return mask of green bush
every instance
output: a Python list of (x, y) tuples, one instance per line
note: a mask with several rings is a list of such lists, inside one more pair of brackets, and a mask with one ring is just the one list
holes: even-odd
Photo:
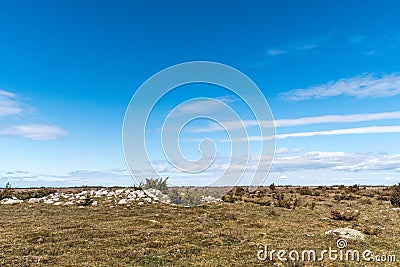
[(168, 196), (169, 196), (171, 203), (178, 205), (187, 206), (194, 206), (202, 204), (202, 199), (200, 194), (197, 194), (193, 192), (188, 189), (184, 192), (179, 192), (176, 188), (169, 190)]
[(167, 194), (168, 193), (167, 180), (170, 178), (168, 177), (164, 179), (160, 177), (161, 178), (147, 178), (145, 183), (144, 184), (142, 183), (139, 184), (139, 187), (143, 189), (148, 189), (152, 188), (153, 189), (160, 190), (163, 194)]

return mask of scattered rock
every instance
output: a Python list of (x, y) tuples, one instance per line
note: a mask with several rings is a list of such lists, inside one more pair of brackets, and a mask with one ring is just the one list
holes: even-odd
[(116, 190), (115, 193), (116, 195), (120, 195), (123, 194), (124, 190), (120, 189), (121, 190)]
[(118, 205), (124, 205), (128, 204), (127, 200), (125, 199), (121, 199), (118, 203)]
[(348, 228), (338, 228), (336, 229), (327, 231), (326, 233), (325, 231), (325, 235), (332, 235), (334, 236), (352, 240), (365, 240), (365, 235), (359, 231), (354, 229)]
[[(129, 206), (135, 203), (139, 205), (143, 205), (146, 203), (154, 203), (161, 202), (173, 205), (170, 200), (169, 196), (156, 189), (136, 190), (127, 189), (107, 190), (103, 188), (98, 190), (90, 190), (74, 193), (66, 193), (58, 192), (39, 198), (32, 198), (25, 201), (30, 204), (36, 204), (43, 203), (49, 205), (60, 206), (58, 205), (69, 206), (77, 204), (82, 205), (89, 200), (92, 206), (96, 206), (105, 203), (109, 203), (110, 207), (114, 207), (115, 204)], [(0, 204), (19, 204), (25, 202), (14, 197), (12, 198), (7, 198), (0, 201)], [(209, 196), (202, 196), (202, 203), (218, 202), (222, 200)]]
[(48, 200), (44, 201), (45, 204), (54, 204), (54, 200), (50, 199), (46, 199)]
[(19, 204), (23, 202), (22, 200), (7, 198), (6, 198), (2, 200), (1, 199), (0, 204), (7, 205)]
[(28, 203), (32, 204), (39, 203), (40, 203), (40, 199), (36, 198), (32, 198), (28, 200)]

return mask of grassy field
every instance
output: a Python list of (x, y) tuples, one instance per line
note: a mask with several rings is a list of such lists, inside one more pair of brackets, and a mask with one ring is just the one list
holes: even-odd
[[(258, 266), (400, 266), (400, 212), (392, 210), (390, 202), (390, 191), (386, 188), (306, 188), (280, 187), (273, 189), (266, 187), (255, 193), (249, 193), (245, 190), (236, 188), (234, 192), (225, 198), (226, 202), (214, 203), (192, 208), (176, 207), (161, 203), (148, 203), (141, 205), (110, 207), (106, 205), (81, 207), (77, 206), (50, 206), (43, 204), (31, 205), (27, 203), (15, 205), (0, 205), (0, 266)], [(364, 241), (348, 241), (348, 249), (356, 249), (361, 252), (367, 249), (378, 255), (396, 255), (398, 262), (386, 263), (347, 262), (341, 261), (332, 262), (327, 259), (319, 263), (297, 262), (283, 263), (275, 258), (272, 262), (257, 260), (257, 252), (265, 244), (272, 250), (300, 251), (314, 249), (318, 251), (331, 247), (336, 249), (336, 237), (325, 235), (325, 231), (339, 227), (349, 227), (363, 232), (367, 236)], [(349, 214), (346, 218), (337, 218), (332, 211)]]

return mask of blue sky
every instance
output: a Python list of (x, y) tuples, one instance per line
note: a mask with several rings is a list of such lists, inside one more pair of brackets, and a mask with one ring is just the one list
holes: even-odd
[[(0, 185), (10, 181), (13, 186), (128, 185), (134, 183), (126, 170), (121, 141), (122, 127), (125, 111), (137, 88), (155, 73), (175, 64), (197, 60), (215, 61), (232, 66), (249, 76), (260, 88), (268, 101), (277, 124), (277, 151), (274, 163), (266, 184), (394, 184), (400, 180), (400, 71), (399, 67), (400, 51), (400, 2), (393, 1), (239, 1), (234, 4), (221, 1), (148, 1), (141, 3), (132, 1), (0, 1)], [(191, 85), (184, 90), (173, 92), (160, 102), (150, 118), (148, 129), (150, 133), (157, 132), (165, 116), (174, 106), (193, 97), (207, 97), (221, 99), (231, 106), (249, 125), (249, 132), (254, 133), (251, 126), (252, 116), (240, 101), (221, 88)], [(190, 158), (197, 158), (197, 139), (206, 136), (215, 140), (222, 161), (207, 175), (215, 175), (223, 164), (229, 148), (223, 141), (227, 136), (204, 120), (188, 126), (182, 137), (183, 152)], [(167, 167), (155, 145), (150, 150), (163, 175), (168, 175), (194, 185), (199, 176), (178, 173)], [(158, 141), (150, 135), (149, 143)], [(256, 146), (252, 156), (257, 157)]]

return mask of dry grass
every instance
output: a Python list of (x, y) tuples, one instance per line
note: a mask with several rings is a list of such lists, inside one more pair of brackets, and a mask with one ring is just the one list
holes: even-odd
[[(324, 231), (340, 227), (348, 227), (359, 230), (368, 235), (366, 241), (349, 242), (349, 248), (363, 250), (368, 249), (376, 253), (387, 254), (397, 254), (400, 250), (400, 213), (393, 211), (389, 201), (384, 198), (388, 193), (382, 189), (372, 189), (353, 191), (341, 188), (336, 190), (312, 189), (300, 191), (295, 188), (284, 188), (277, 187), (277, 191), (284, 194), (285, 199), (298, 199), (295, 205), (291, 202), (292, 208), (275, 207), (276, 200), (269, 188), (257, 195), (242, 195), (243, 199), (237, 198), (234, 203), (220, 203), (191, 208), (179, 208), (160, 203), (129, 207), (89, 206), (85, 208), (26, 204), (8, 206), (0, 204), (0, 266), (174, 266), (274, 266), (279, 266), (277, 262), (260, 262), (257, 257), (258, 244), (266, 244), (272, 249), (299, 250), (336, 248), (336, 238), (325, 236)], [(358, 210), (360, 215), (353, 221), (334, 220), (331, 216), (331, 210), (348, 211)], [(342, 263), (325, 261), (312, 266), (365, 266), (365, 262)], [(384, 266), (399, 266), (400, 255), (396, 255), (399, 261)], [(350, 193), (353, 197), (333, 197)], [(259, 205), (269, 200), (271, 205)], [(260, 199), (259, 203), (248, 199)], [(299, 263), (291, 266), (306, 266)], [(376, 262), (366, 266), (377, 266)]]

